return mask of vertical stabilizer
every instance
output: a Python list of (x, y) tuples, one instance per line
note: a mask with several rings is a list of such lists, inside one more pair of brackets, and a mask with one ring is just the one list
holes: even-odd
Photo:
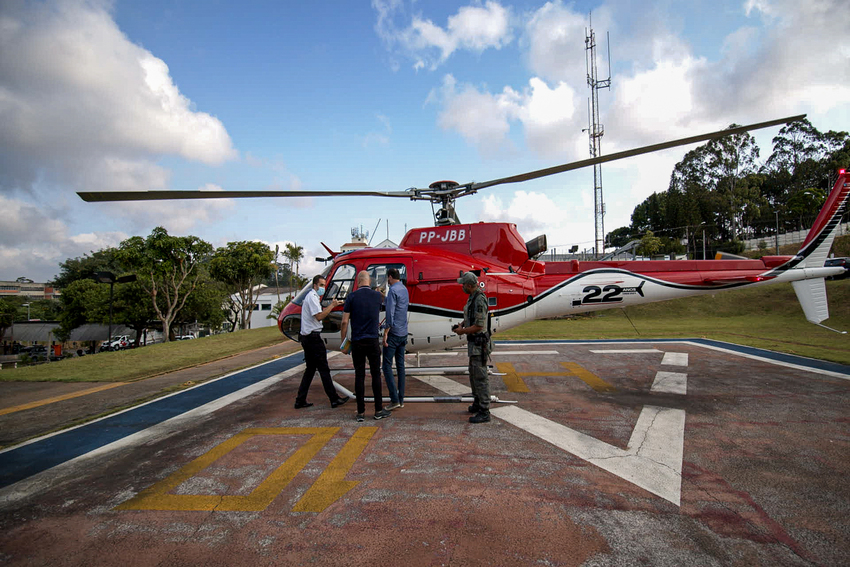
[(793, 262), (795, 268), (814, 268), (823, 266), (834, 240), (836, 231), (845, 210), (847, 200), (850, 195), (850, 185), (847, 178), (846, 170), (841, 170), (838, 179), (825, 204), (803, 243), (800, 251)]
[(807, 280), (793, 281), (792, 285), (806, 317), (808, 321), (815, 324), (819, 324), (829, 317), (826, 291), (824, 278), (816, 278)]

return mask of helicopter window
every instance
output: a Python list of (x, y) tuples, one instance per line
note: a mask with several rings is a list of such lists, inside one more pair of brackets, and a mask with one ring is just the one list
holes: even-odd
[(386, 288), (387, 284), (387, 271), (392, 268), (396, 268), (399, 272), (400, 279), (403, 281), (407, 281), (406, 269), (404, 264), (390, 264), (370, 265), (367, 269), (371, 279), (371, 288)]
[(335, 299), (344, 300), (353, 287), (356, 271), (353, 265), (347, 264), (338, 268), (332, 279), (328, 284), (326, 293), (322, 299), (323, 305), (326, 305), (330, 300)]
[[(299, 292), (292, 301), (292, 303), (301, 306), (306, 296), (312, 288), (312, 278), (310, 278), (307, 283)], [(324, 278), (326, 278), (332, 266), (332, 264), (323, 270), (320, 275)]]

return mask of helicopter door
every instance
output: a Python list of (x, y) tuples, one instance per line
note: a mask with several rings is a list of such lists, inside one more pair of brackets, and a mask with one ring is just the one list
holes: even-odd
[(529, 319), (528, 308), (530, 304), (530, 294), (531, 286), (526, 282), (519, 282), (501, 283), (497, 284), (496, 293), (488, 296), (490, 312), (499, 313), (492, 319), (492, 325), (494, 332), (504, 325), (515, 326), (517, 320), (523, 321)]
[[(326, 280), (326, 291), (321, 300), (322, 308), (326, 307), (334, 299), (344, 301), (348, 294), (353, 290), (356, 273), (356, 268), (350, 264), (345, 264), (338, 267), (331, 277)], [(341, 327), (342, 315), (342, 311), (334, 311), (322, 320), (323, 329), (321, 334), (339, 333)]]
[(408, 280), (406, 266), (402, 263), (394, 262), (396, 263), (376, 264), (368, 266), (367, 270), (371, 279), (371, 287), (382, 291), (385, 295), (388, 288), (387, 273), (389, 269), (394, 268), (399, 271), (400, 279), (404, 282)]

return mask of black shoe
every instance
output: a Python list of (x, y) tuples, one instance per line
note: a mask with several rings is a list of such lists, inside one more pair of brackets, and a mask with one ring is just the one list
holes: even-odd
[(468, 406), (468, 412), (473, 414), (477, 414), (481, 411), (481, 407), (476, 403), (474, 403)]
[(293, 405), (295, 409), (300, 409), (309, 407), (313, 406), (313, 403), (305, 402), (297, 402)]
[(334, 401), (331, 402), (331, 407), (334, 408), (338, 407), (344, 404), (350, 399), (348, 395), (344, 397), (338, 398)]
[(482, 410), (477, 413), (469, 418), (469, 422), (474, 424), (481, 423), (490, 422), (491, 419), (489, 410)]
[(381, 411), (375, 413), (374, 415), (374, 419), (377, 420), (383, 419), (392, 416), (391, 412), (386, 409), (382, 409)]

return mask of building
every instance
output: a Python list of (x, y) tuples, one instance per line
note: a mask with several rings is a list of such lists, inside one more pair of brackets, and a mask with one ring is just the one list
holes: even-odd
[(46, 299), (55, 299), (60, 295), (58, 290), (47, 283), (41, 283), (35, 282), (27, 278), (21, 277), (14, 281), (0, 281), (0, 297), (24, 297), (35, 300)]

